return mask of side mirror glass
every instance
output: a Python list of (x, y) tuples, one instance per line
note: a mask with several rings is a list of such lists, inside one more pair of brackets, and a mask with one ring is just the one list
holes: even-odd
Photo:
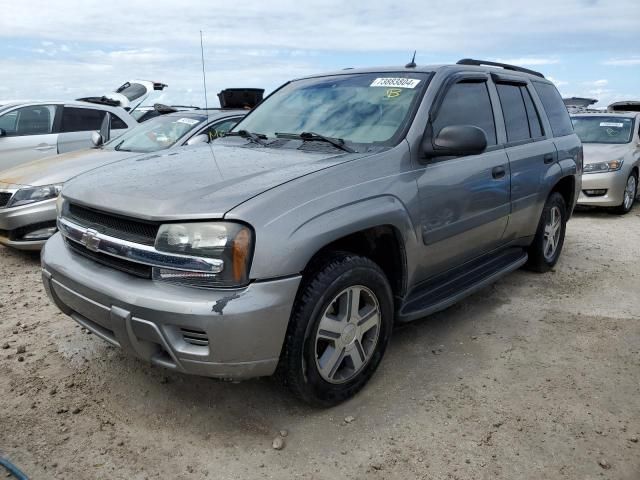
[(442, 128), (433, 139), (426, 137), (423, 142), (424, 155), (428, 158), (443, 156), (462, 156), (478, 154), (483, 152), (487, 146), (487, 138), (485, 132), (479, 127), (468, 125), (453, 125)]
[(104, 144), (104, 138), (99, 132), (95, 131), (91, 133), (91, 141), (95, 147), (98, 147)]
[(189, 145), (193, 145), (203, 143), (207, 143), (209, 142), (209, 138), (208, 134), (204, 133), (206, 134), (200, 134), (195, 136), (188, 140), (186, 144)]

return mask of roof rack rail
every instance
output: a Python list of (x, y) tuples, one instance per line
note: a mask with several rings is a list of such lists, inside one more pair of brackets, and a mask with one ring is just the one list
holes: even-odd
[(503, 63), (496, 62), (490, 61), (465, 58), (458, 61), (457, 64), (460, 65), (468, 65), (481, 66), (483, 65), (500, 67), (506, 70), (516, 71), (533, 75), (543, 78), (545, 78), (543, 74), (539, 72), (525, 68)]

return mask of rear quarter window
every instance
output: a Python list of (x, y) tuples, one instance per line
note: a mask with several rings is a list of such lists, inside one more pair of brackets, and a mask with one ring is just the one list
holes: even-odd
[(569, 114), (561, 96), (554, 85), (533, 81), (533, 85), (542, 103), (550, 124), (553, 135), (557, 137), (568, 135), (574, 132)]

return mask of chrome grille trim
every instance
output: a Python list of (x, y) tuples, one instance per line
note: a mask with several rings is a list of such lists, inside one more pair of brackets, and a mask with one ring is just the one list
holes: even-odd
[(150, 266), (155, 267), (194, 272), (218, 273), (225, 262), (221, 260), (161, 252), (150, 246), (139, 244), (102, 234), (94, 230), (76, 224), (63, 217), (58, 217), (57, 223), (59, 230), (64, 237), (81, 245), (94, 252), (98, 252), (125, 260)]

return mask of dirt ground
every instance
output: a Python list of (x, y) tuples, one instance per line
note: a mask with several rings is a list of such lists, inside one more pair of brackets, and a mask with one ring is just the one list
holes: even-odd
[[(77, 326), (49, 303), (40, 281), (38, 256), (0, 249), (0, 454), (9, 457), (33, 479), (251, 479), (255, 478), (356, 479), (640, 479), (640, 207), (624, 218), (603, 212), (579, 212), (569, 224), (563, 255), (554, 272), (542, 276), (521, 270), (442, 313), (395, 330), (386, 358), (370, 384), (355, 399), (330, 410), (315, 410), (293, 400), (274, 380), (264, 379), (235, 384), (171, 373), (129, 357)], [(272, 441), (286, 429), (283, 450), (272, 449)]]

